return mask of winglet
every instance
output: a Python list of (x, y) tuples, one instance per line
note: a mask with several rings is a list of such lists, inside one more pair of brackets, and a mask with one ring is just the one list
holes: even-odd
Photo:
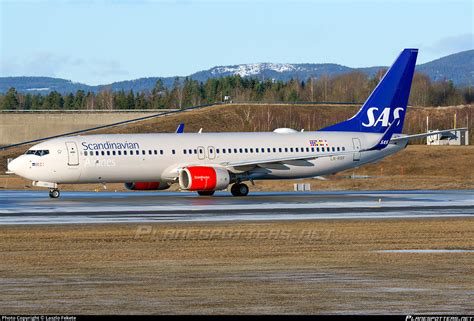
[(395, 119), (389, 126), (380, 140), (377, 144), (372, 147), (368, 149), (363, 150), (361, 151), (381, 150), (385, 148), (389, 143), (396, 129), (400, 122), (400, 119)]
[(176, 133), (183, 133), (184, 131), (184, 123), (180, 123), (177, 128), (176, 131)]

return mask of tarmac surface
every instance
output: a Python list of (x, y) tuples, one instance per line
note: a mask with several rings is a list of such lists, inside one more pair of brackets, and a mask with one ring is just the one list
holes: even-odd
[(191, 222), (224, 221), (264, 221), (287, 220), (346, 219), (423, 218), (458, 217), (474, 217), (474, 190), (432, 190), (430, 191), (361, 191), (315, 192), (273, 192), (269, 193), (255, 192), (246, 197), (233, 197), (227, 192), (218, 192), (212, 197), (200, 197), (196, 193), (184, 192), (62, 192), (60, 199), (50, 199), (47, 191), (0, 191), (0, 225), (37, 224), (125, 223), (144, 222)]

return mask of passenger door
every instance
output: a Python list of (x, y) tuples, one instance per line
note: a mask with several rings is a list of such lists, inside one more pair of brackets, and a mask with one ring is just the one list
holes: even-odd
[(74, 142), (65, 142), (68, 154), (68, 165), (71, 166), (78, 166), (79, 164), (79, 154), (76, 143)]

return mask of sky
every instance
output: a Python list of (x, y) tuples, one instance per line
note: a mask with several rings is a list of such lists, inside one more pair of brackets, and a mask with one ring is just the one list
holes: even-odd
[(371, 0), (293, 1), (271, 0), (181, 0), (82, 0), (0, 0), (0, 76), (46, 76), (62, 78), (91, 85), (104, 84), (143, 77), (187, 75), (216, 66), (263, 62), (284, 63), (336, 63), (352, 67), (390, 65), (402, 49), (410, 47), (419, 48), (418, 63), (423, 63), (450, 54), (474, 48), (473, 2), (469, 0), (403, 0), (393, 1)]

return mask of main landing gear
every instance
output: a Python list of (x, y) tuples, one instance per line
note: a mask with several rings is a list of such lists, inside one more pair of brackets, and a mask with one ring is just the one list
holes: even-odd
[(249, 191), (249, 189), (247, 185), (242, 183), (235, 183), (231, 188), (231, 192), (233, 196), (244, 196), (248, 195)]
[(50, 189), (49, 193), (49, 197), (52, 198), (58, 198), (60, 195), (60, 191), (57, 189)]
[[(242, 183), (235, 183), (231, 188), (231, 192), (233, 196), (244, 196), (248, 195), (249, 191), (249, 189), (247, 185)], [(215, 191), (197, 191), (197, 193), (201, 196), (210, 196), (214, 195)], [(52, 197), (51, 195), (51, 191), (50, 194), (51, 198)]]

